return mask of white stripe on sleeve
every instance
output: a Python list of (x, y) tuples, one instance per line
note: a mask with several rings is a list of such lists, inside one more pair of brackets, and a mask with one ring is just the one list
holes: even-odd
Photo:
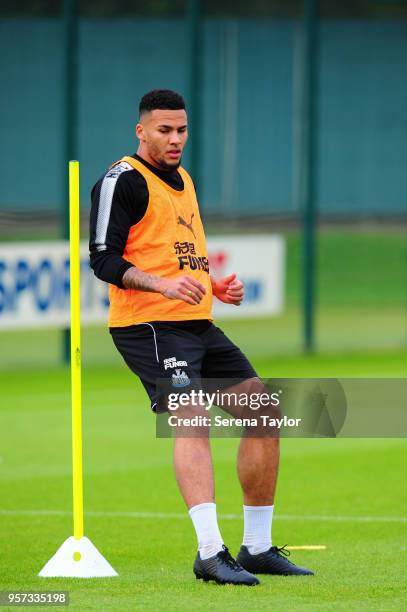
[(95, 243), (97, 251), (101, 251), (106, 250), (106, 238), (108, 226), (110, 218), (113, 196), (117, 181), (119, 177), (122, 173), (133, 169), (131, 165), (126, 162), (122, 162), (108, 171), (103, 180), (101, 187), (98, 210), (97, 218)]

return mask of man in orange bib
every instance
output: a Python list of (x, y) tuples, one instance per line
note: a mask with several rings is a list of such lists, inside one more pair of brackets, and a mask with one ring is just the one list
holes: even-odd
[[(170, 90), (155, 90), (144, 95), (140, 102), (140, 118), (135, 130), (140, 144), (136, 155), (126, 156), (111, 166), (93, 188), (90, 221), (90, 261), (96, 276), (109, 283), (109, 328), (116, 346), (130, 369), (139, 376), (150, 398), (153, 411), (161, 410), (157, 389), (157, 379), (167, 378), (174, 388), (187, 386), (192, 379), (237, 379), (249, 384), (261, 385), (255, 371), (245, 356), (212, 322), (212, 297), (238, 307), (244, 298), (243, 284), (233, 274), (215, 281), (210, 275), (204, 232), (193, 182), (180, 163), (183, 149), (187, 140), (187, 116), (183, 97)], [(193, 569), (196, 577), (221, 583), (255, 585), (260, 583), (254, 574), (304, 575), (313, 573), (289, 562), (282, 549), (272, 546), (271, 529), (279, 456), (278, 438), (243, 437), (240, 444), (237, 465), (243, 496), (244, 532), (242, 545), (235, 561), (224, 544), (217, 522), (212, 462), (209, 437), (175, 437), (174, 462), (177, 481), (197, 533), (198, 550)]]

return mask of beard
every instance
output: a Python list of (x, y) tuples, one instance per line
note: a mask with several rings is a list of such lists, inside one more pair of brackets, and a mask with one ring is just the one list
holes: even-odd
[(178, 168), (181, 164), (181, 157), (179, 160), (172, 164), (169, 164), (162, 159), (161, 160), (157, 160), (157, 162), (160, 166), (160, 168), (167, 171), (174, 170), (178, 169)]
[(177, 169), (181, 164), (181, 155), (179, 160), (175, 161), (172, 163), (167, 163), (159, 147), (156, 146), (152, 143), (150, 146), (148, 151), (150, 156), (155, 162), (159, 167), (161, 169), (165, 171), (172, 171)]

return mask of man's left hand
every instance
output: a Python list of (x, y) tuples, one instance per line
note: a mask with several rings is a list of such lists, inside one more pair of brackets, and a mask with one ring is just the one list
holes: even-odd
[(229, 304), (239, 306), (243, 300), (244, 296), (244, 288), (243, 283), (236, 278), (236, 274), (234, 273), (226, 277), (216, 280), (212, 280), (212, 287), (213, 295), (223, 302)]

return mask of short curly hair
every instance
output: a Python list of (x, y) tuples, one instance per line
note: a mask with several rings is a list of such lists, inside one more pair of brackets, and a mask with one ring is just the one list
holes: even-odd
[(173, 90), (163, 89), (156, 89), (147, 93), (140, 99), (139, 110), (140, 117), (143, 113), (152, 111), (156, 109), (175, 110), (185, 109), (185, 102), (182, 96)]

